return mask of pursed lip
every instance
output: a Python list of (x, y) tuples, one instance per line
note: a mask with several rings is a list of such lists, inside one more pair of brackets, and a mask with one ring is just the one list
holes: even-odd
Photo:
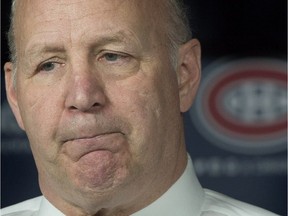
[(112, 153), (115, 153), (119, 151), (123, 146), (124, 140), (125, 140), (124, 135), (122, 132), (114, 131), (116, 132), (110, 132), (89, 136), (79, 136), (69, 139), (64, 142), (63, 146), (65, 153), (69, 155), (73, 160), (78, 160), (85, 155), (91, 153), (91, 152), (102, 151), (108, 151)]

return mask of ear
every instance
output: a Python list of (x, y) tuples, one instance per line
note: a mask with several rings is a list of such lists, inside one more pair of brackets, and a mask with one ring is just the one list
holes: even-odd
[(18, 100), (16, 86), (14, 79), (13, 70), (13, 65), (11, 62), (7, 62), (4, 66), (5, 74), (5, 82), (7, 99), (10, 106), (12, 110), (20, 128), (24, 130), (24, 127), (18, 104)]
[(196, 39), (192, 39), (180, 47), (179, 52), (178, 65), (177, 72), (179, 92), (180, 102), (180, 110), (182, 113), (188, 111), (191, 106), (197, 91), (200, 82), (201, 72), (201, 49), (199, 41)]

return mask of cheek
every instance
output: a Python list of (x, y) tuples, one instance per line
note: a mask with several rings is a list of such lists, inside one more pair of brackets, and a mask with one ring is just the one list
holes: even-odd
[(118, 114), (126, 119), (132, 126), (132, 132), (130, 137), (132, 145), (131, 147), (140, 154), (144, 151), (150, 151), (148, 155), (156, 154), (163, 149), (162, 138), (162, 134), (164, 134), (171, 118), (178, 110), (175, 105), (177, 100), (177, 93), (175, 92), (175, 88), (171, 88), (173, 84), (172, 82), (168, 83), (166, 79), (155, 77), (151, 78), (143, 77), (140, 79), (132, 79), (127, 82), (118, 83), (110, 89), (110, 97), (115, 110), (117, 110)]
[(60, 102), (56, 92), (50, 89), (48, 91), (42, 88), (30, 86), (26, 88), (22, 88), (19, 98), (19, 105), (21, 114), (23, 121), (24, 126), (31, 145), (32, 150), (36, 148), (43, 148), (47, 149), (49, 147), (48, 143), (53, 142), (53, 135), (55, 132), (55, 128), (57, 128), (57, 123), (59, 120), (61, 112), (59, 109), (59, 104)]
[(113, 107), (119, 115), (125, 117), (129, 122), (133, 122), (133, 127), (138, 126), (145, 126), (149, 120), (149, 118), (154, 118), (157, 110), (159, 110), (159, 97), (158, 92), (154, 89), (153, 84), (143, 81), (137, 82), (133, 81), (128, 82), (124, 82), (116, 85), (111, 88), (111, 89), (107, 91), (111, 93), (108, 96), (110, 99)]

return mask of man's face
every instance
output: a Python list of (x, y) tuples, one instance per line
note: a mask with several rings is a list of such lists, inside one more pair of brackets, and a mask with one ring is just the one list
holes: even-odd
[[(116, 192), (120, 192), (128, 197), (135, 197), (144, 192), (151, 183), (165, 178), (165, 171), (173, 168), (172, 164), (178, 164), (179, 152), (183, 153), (182, 148), (181, 101), (179, 95), (177, 76), (171, 64), (166, 37), (161, 27), (151, 15), (155, 9), (152, 1), (87, 0), (79, 1), (51, 0), (47, 1), (29, 0), (20, 0), (18, 4), (15, 24), (16, 32), (16, 46), (18, 55), (16, 85), (16, 92), (7, 90), (10, 102), (19, 124), (27, 133), (38, 169), (41, 189), (47, 197), (58, 196), (69, 202), (81, 202), (84, 197), (102, 200), (113, 200)], [(82, 198), (76, 198), (75, 194), (82, 194)]]

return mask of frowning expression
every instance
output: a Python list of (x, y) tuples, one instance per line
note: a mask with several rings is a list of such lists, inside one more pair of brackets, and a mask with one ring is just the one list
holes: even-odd
[(60, 193), (66, 200), (76, 192), (105, 194), (120, 188), (129, 191), (133, 188), (138, 190), (140, 185), (147, 184), (154, 179), (157, 172), (167, 166), (167, 161), (174, 157), (179, 147), (180, 134), (176, 132), (181, 126), (180, 104), (177, 77), (170, 59), (167, 38), (157, 20), (152, 15), (156, 11), (153, 1), (111, 0), (55, 1), (21, 0), (16, 7), (21, 10), (21, 16), (17, 16), (15, 22), (16, 45), (18, 56), (15, 94), (11, 93), (9, 97), (15, 114), (19, 124), (27, 133), (36, 162), (39, 173), (41, 189), (47, 193)]

